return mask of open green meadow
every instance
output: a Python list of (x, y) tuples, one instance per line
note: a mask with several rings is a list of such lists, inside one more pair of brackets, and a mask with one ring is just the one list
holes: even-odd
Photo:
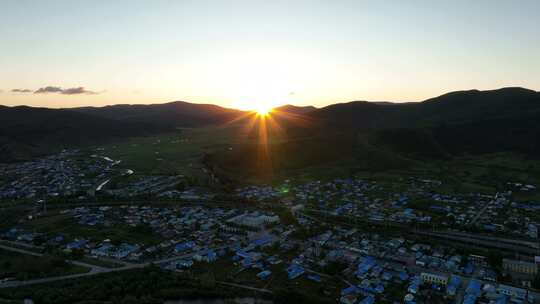
[(49, 256), (45, 255), (40, 257), (22, 254), (0, 249), (0, 279), (5, 278), (11, 278), (19, 280), (26, 280), (47, 277), (89, 272), (89, 269), (84, 267), (72, 265), (68, 263), (61, 257)]
[[(284, 132), (267, 132), (264, 142), (260, 139), (260, 131), (255, 127), (247, 127), (239, 122), (226, 125), (191, 129), (181, 129), (176, 132), (157, 136), (133, 138), (126, 141), (101, 147), (101, 151), (93, 149), (87, 152), (102, 155), (121, 161), (120, 167), (135, 171), (132, 176), (124, 177), (126, 182), (137, 178), (142, 175), (183, 175), (195, 181), (207, 180), (210, 173), (215, 174), (221, 182), (230, 183), (237, 186), (251, 184), (268, 184), (277, 185), (288, 179), (298, 183), (313, 180), (327, 180), (346, 177), (359, 177), (383, 182), (388, 181), (394, 183), (401, 178), (415, 177), (443, 181), (443, 191), (450, 193), (461, 192), (494, 193), (508, 182), (516, 182), (540, 184), (540, 161), (512, 153), (456, 156), (452, 158), (443, 158), (421, 159), (396, 153), (373, 145), (363, 136), (352, 137), (348, 134), (339, 134), (322, 138), (289, 136)], [(540, 195), (533, 193), (516, 193), (517, 197), (525, 199), (540, 199)]]

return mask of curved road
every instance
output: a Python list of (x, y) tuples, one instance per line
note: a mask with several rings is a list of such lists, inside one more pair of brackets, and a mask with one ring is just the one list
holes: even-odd
[[(62, 276), (44, 278), (24, 281), (11, 281), (0, 283), (0, 288), (18, 287), (39, 284), (52, 282), (69, 279), (72, 279), (90, 276), (106, 273), (122, 271), (147, 267), (147, 266), (170, 262), (181, 259), (190, 258), (196, 253), (191, 253), (183, 255), (167, 258), (150, 262), (137, 264), (124, 262), (125, 266), (116, 268), (107, 268), (76, 261), (68, 260), (66, 261), (75, 265), (91, 268), (89, 272)], [(0, 248), (2, 249), (20, 253), (27, 254), (39, 257), (43, 256), (43, 254), (3, 245), (0, 244)], [(217, 251), (230, 246), (235, 246), (233, 245), (217, 247), (211, 250)]]

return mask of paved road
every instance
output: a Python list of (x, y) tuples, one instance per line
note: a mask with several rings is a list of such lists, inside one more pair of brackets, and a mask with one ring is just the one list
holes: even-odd
[(497, 240), (490, 240), (481, 238), (474, 235), (456, 235), (448, 233), (442, 232), (416, 231), (416, 234), (448, 240), (466, 244), (470, 244), (476, 246), (482, 246), (491, 248), (495, 248), (512, 252), (516, 252), (531, 255), (537, 255), (540, 251), (539, 249), (530, 247), (530, 246), (519, 245), (515, 243), (506, 243), (503, 239)]
[[(122, 267), (114, 268), (106, 268), (75, 261), (67, 261), (80, 266), (88, 267), (92, 270), (86, 273), (77, 274), (37, 279), (25, 281), (12, 281), (0, 283), (0, 288), (20, 287), (25, 286), (46, 283), (64, 280), (91, 276), (106, 273), (116, 272), (142, 268), (152, 265), (157, 265), (174, 261), (193, 257), (196, 253), (191, 253), (187, 254), (144, 263), (137, 264), (129, 263)], [(33, 252), (7, 246), (0, 245), (0, 248), (30, 255), (41, 257), (43, 254)], [(211, 249), (217, 251), (229, 247), (229, 245)]]
[[(513, 252), (517, 252), (530, 255), (540, 255), (540, 247), (538, 243), (534, 242), (529, 242), (521, 240), (486, 236), (475, 234), (462, 232), (458, 233), (451, 231), (440, 230), (440, 231), (410, 229), (412, 228), (407, 225), (399, 224), (400, 223), (377, 222), (371, 221), (365, 218), (350, 216), (351, 221), (349, 222), (340, 221), (340, 223), (346, 226), (353, 227), (356, 220), (375, 225), (383, 225), (401, 229), (403, 232), (445, 239), (457, 242), (474, 245), (507, 250)], [(335, 216), (335, 215), (327, 211), (316, 210), (308, 209), (309, 211), (314, 212), (328, 216)], [(301, 213), (303, 216), (310, 217), (308, 215)], [(315, 216), (309, 218), (316, 220)]]
[(469, 226), (473, 226), (476, 222), (491, 205), (496, 202), (498, 197), (498, 193), (497, 192), (493, 199), (489, 202), (478, 212), (474, 218), (470, 221)]
[[(0, 244), (7, 244), (12, 245), (17, 247), (13, 247), (9, 246), (9, 249), (7, 247), (3, 248), (7, 250), (23, 247), (29, 248), (30, 249), (34, 249), (38, 250), (38, 253), (44, 250), (45, 248), (41, 246), (38, 246), (21, 242), (4, 240), (0, 240)], [(98, 261), (102, 261), (109, 262), (114, 264), (118, 264), (126, 266), (132, 265), (133, 263), (121, 260), (105, 257), (101, 257), (95, 258), (95, 256), (89, 255), (85, 255), (86, 258), (97, 259)], [(23, 253), (29, 254), (36, 253), (36, 251), (31, 251), (33, 252), (24, 251), (26, 252), (20, 252)], [(92, 264), (88, 263), (90, 264), (88, 265), (94, 265)]]
[(273, 293), (272, 291), (267, 289), (257, 288), (245, 285), (236, 284), (227, 282), (217, 281), (215, 282), (218, 284), (219, 284), (232, 287), (240, 288), (249, 290), (256, 291), (264, 293)]
[(5, 250), (15, 252), (39, 257), (43, 256), (43, 254), (35, 252), (22, 249), (4, 245), (2, 244), (0, 244), (0, 248)]

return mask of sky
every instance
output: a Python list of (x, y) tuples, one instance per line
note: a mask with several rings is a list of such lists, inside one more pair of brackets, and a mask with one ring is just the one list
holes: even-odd
[(284, 104), (325, 106), (332, 103), (356, 100), (387, 101), (419, 101), (451, 91), (469, 89), (492, 89), (516, 85), (540, 91), (540, 0), (452, 0), (365, 1), (361, 0), (263, 0), (169, 0), (126, 1), (46, 0), (0, 0), (0, 104), (55, 107), (94, 106), (123, 103), (160, 103), (178, 100), (200, 103), (211, 103), (245, 110)]

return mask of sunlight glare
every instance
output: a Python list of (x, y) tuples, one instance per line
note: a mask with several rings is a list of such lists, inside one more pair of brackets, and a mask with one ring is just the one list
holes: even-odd
[(266, 116), (272, 111), (272, 107), (264, 104), (262, 104), (256, 108), (255, 111), (255, 113), (256, 111), (258, 116)]

